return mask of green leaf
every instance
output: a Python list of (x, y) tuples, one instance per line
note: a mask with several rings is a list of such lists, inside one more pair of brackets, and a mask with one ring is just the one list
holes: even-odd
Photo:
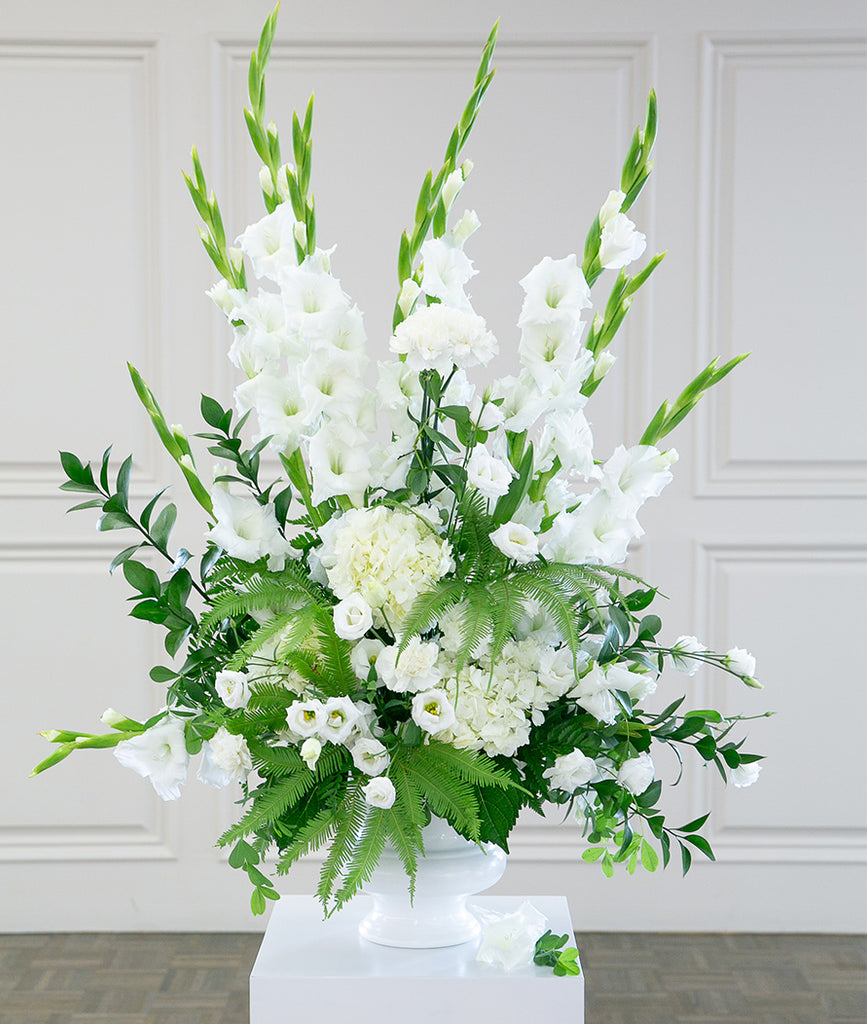
[(642, 867), (649, 872), (655, 872), (659, 864), (659, 857), (655, 850), (646, 839), (641, 839), (641, 859)]
[(154, 666), (150, 671), (149, 675), (152, 681), (160, 683), (163, 682), (168, 682), (178, 677), (178, 673), (172, 669), (162, 666)]
[(116, 492), (119, 496), (125, 509), (128, 504), (128, 500), (129, 484), (132, 467), (132, 457), (130, 454), (123, 462), (118, 470), (116, 486)]
[(155, 600), (148, 599), (139, 602), (130, 612), (130, 616), (135, 618), (153, 622), (161, 625), (166, 619), (168, 612), (164, 606)]
[(157, 517), (150, 531), (150, 533), (156, 544), (163, 549), (168, 549), (169, 536), (177, 518), (177, 508), (173, 503), (169, 503), (162, 510)]
[(709, 812), (682, 826), (677, 831), (684, 833), (689, 833), (698, 831), (705, 823), (710, 816), (710, 812)]
[(120, 565), (121, 565), (134, 554), (145, 544), (140, 543), (124, 549), (115, 556), (109, 567), (109, 572), (111, 573)]
[(129, 558), (123, 562), (123, 574), (129, 584), (140, 593), (149, 597), (158, 598), (161, 592), (161, 587), (159, 577), (155, 571), (139, 562)]
[(102, 515), (99, 519), (97, 525), (98, 531), (103, 532), (120, 529), (124, 529), (132, 527), (136, 527), (136, 523), (129, 514), (118, 512), (109, 512)]

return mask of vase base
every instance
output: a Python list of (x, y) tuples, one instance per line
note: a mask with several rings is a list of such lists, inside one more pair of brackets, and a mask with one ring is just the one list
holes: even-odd
[(366, 940), (382, 946), (408, 948), (439, 948), (460, 945), (477, 939), (481, 931), (480, 923), (465, 907), (459, 908), (448, 914), (438, 917), (429, 913), (404, 913), (394, 916), (375, 906), (358, 926), (359, 935)]

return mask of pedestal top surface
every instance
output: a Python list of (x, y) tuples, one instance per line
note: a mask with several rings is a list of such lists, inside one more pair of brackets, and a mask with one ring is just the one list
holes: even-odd
[[(458, 978), (491, 980), (553, 978), (552, 970), (531, 965), (508, 971), (475, 960), (479, 939), (454, 946), (430, 949), (411, 949), (380, 946), (358, 936), (358, 925), (370, 908), (371, 897), (358, 897), (330, 919), (324, 921), (321, 904), (312, 896), (283, 896), (275, 907), (252, 973), (252, 980), (271, 978)], [(498, 913), (512, 913), (527, 900), (548, 919), (548, 926), (555, 934), (572, 936), (572, 926), (567, 902), (564, 897), (481, 897), (467, 902), (470, 908), (475, 906)], [(557, 978), (561, 984), (568, 979)]]

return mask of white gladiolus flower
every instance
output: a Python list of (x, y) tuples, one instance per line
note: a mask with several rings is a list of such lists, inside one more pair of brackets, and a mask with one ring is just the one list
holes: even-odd
[(231, 288), (226, 278), (220, 278), (206, 293), (223, 313), (229, 318), (233, 310), (246, 301), (247, 296), (244, 291)]
[(319, 733), (321, 738), (329, 740), (336, 744), (342, 743), (347, 739), (360, 716), (360, 711), (348, 697), (332, 697), (326, 701), (323, 710), (323, 722)]
[(371, 776), (379, 776), (388, 766), (390, 759), (386, 747), (378, 740), (370, 738), (360, 738), (353, 745), (350, 750), (355, 767), (360, 771)]
[(217, 673), (215, 680), (215, 687), (219, 697), (228, 708), (235, 709), (246, 707), (250, 698), (249, 680), (246, 674), (236, 671), (224, 670)]
[(365, 682), (368, 678), (371, 667), (376, 665), (378, 658), (385, 647), (382, 641), (372, 638), (364, 638), (354, 645), (350, 655), (350, 663), (357, 677)]
[(394, 786), (390, 779), (384, 776), (377, 776), (364, 786), (362, 791), (366, 802), (370, 807), (388, 809), (394, 804), (396, 795)]
[(287, 708), (286, 717), (287, 725), (290, 731), (300, 737), (311, 737), (316, 735), (324, 725), (325, 719), (325, 711), (322, 702), (316, 699), (300, 701), (295, 701)]
[(349, 640), (358, 640), (373, 626), (373, 619), (372, 610), (360, 593), (353, 593), (338, 603), (333, 610), (334, 625), (337, 636)]
[(519, 282), (526, 294), (518, 324), (522, 327), (532, 324), (550, 323), (564, 319), (576, 324), (583, 309), (590, 307), (590, 291), (574, 253), (560, 260), (545, 257)]
[(504, 462), (494, 457), (481, 445), (477, 445), (472, 451), (467, 464), (467, 482), (487, 498), (497, 498), (507, 493), (512, 477), (511, 468)]
[(548, 920), (526, 900), (516, 912), (505, 914), (484, 910), (480, 912), (483, 927), (481, 943), (475, 959), (480, 962), (491, 964), (507, 971), (532, 965), (536, 942), (546, 932)]
[(746, 764), (742, 764), (731, 770), (730, 775), (732, 784), (737, 788), (745, 788), (755, 784), (763, 767), (757, 762), (751, 762)]
[(655, 769), (650, 755), (646, 752), (624, 762), (617, 774), (617, 782), (635, 795), (639, 795), (647, 789), (653, 781)]
[(423, 641), (417, 636), (413, 636), (398, 656), (398, 645), (385, 647), (378, 656), (376, 667), (379, 681), (392, 690), (399, 692), (417, 692), (434, 688), (441, 681), (441, 672), (437, 666), (439, 648), (436, 643)]
[(307, 410), (295, 376), (279, 377), (263, 372), (237, 386), (235, 390), (235, 400), (238, 411), (243, 414), (252, 408), (257, 413), (260, 430), (254, 439), (258, 441), (265, 437), (272, 437), (269, 446), (276, 451), (291, 451), (297, 448), (308, 419)]
[(328, 254), (320, 250), (306, 258), (300, 266), (283, 268), (278, 279), (287, 325), (299, 332), (308, 341), (326, 338), (333, 332), (342, 316), (350, 308), (350, 303), (339, 282), (324, 268), (328, 261)]
[(592, 366), (592, 354), (579, 346), (583, 323), (566, 320), (558, 320), (553, 322), (529, 323), (522, 328), (519, 352), (522, 365), (527, 368), (540, 388), (548, 387), (555, 372), (566, 373), (579, 354), (586, 364), (586, 377)]
[(262, 506), (253, 498), (233, 496), (224, 487), (216, 486), (211, 493), (216, 524), (207, 534), (208, 539), (226, 551), (230, 556), (249, 562), (255, 562), (264, 557), (268, 557), (268, 567), (272, 570), (282, 569), (290, 552), (289, 545), (280, 535), (273, 504)]
[(461, 247), (447, 236), (440, 238), (430, 239), (422, 245), (421, 256), (423, 263), (423, 273), (421, 288), (427, 295), (435, 297), (448, 306), (471, 312), (471, 307), (464, 290), (464, 286), (477, 272)]
[(321, 754), (322, 744), (318, 738), (310, 735), (302, 744), (299, 752), (301, 757), (311, 771), (315, 770), (316, 765)]
[(525, 369), (518, 378), (511, 376), (496, 380), (491, 388), (492, 398), (504, 399), (500, 407), (504, 417), (504, 426), (506, 430), (518, 433), (529, 430), (549, 407), (549, 397), (542, 393), (531, 374)]
[(351, 355), (334, 348), (326, 349), (316, 348), (300, 367), (298, 374), (301, 393), (306, 409), (308, 422), (314, 423), (323, 413), (333, 419), (351, 419), (363, 400), (365, 392), (360, 365)]
[(569, 754), (557, 757), (552, 767), (547, 769), (543, 773), (543, 777), (548, 779), (551, 788), (571, 793), (577, 789), (587, 785), (597, 775), (597, 767), (595, 761), (577, 748)]
[(260, 290), (256, 296), (243, 295), (242, 301), (229, 314), (232, 321), (242, 321), (241, 326), (234, 326), (234, 340), (229, 352), (229, 359), (249, 376), (265, 371), (278, 373), (280, 361), (283, 357), (296, 351), (296, 347), (286, 331), (285, 318), (279, 296), (273, 293)]
[(519, 523), (508, 521), (490, 534), (491, 541), (498, 549), (508, 557), (514, 559), (520, 563), (527, 563), (533, 561), (538, 553), (538, 541), (533, 532), (525, 526)]
[(600, 228), (604, 229), (609, 222), (619, 213), (623, 202), (626, 197), (624, 192), (617, 190), (613, 190), (608, 193), (605, 201), (599, 211), (598, 217)]
[(576, 474), (587, 480), (598, 477), (599, 473), (593, 458), (593, 437), (591, 428), (583, 412), (579, 409), (569, 412), (557, 410), (546, 417), (545, 424), (539, 444), (540, 463), (547, 457), (552, 461), (555, 454), (559, 459), (564, 471), (569, 475)]
[(421, 293), (421, 287), (411, 278), (406, 278), (402, 285), (398, 300), (398, 305), (404, 317), (408, 317), (412, 310), (418, 297)]
[(724, 655), (724, 663), (726, 667), (739, 676), (753, 678), (756, 667), (756, 660), (746, 649), (732, 648)]
[(158, 795), (165, 801), (178, 799), (180, 795), (180, 785), (186, 781), (189, 761), (189, 755), (186, 748), (184, 723), (182, 719), (169, 715), (161, 721), (136, 737), (122, 741), (115, 747), (115, 756), (121, 764), (132, 769), (144, 778), (149, 778)]
[(266, 278), (276, 282), (284, 268), (297, 266), (294, 230), (294, 217), (290, 204), (281, 204), (273, 212), (247, 228), (237, 241), (241, 251), (250, 259), (256, 278)]
[(122, 715), (114, 709), (110, 707), (104, 711), (100, 717), (100, 721), (110, 727), (114, 727), (126, 720), (126, 716)]
[(442, 190), (442, 200), (447, 214), (451, 209), (457, 196), (463, 187), (464, 179), (463, 173), (461, 168), (457, 168), (446, 177)]
[(644, 534), (634, 515), (622, 516), (617, 514), (605, 492), (598, 489), (585, 498), (574, 512), (559, 514), (541, 550), (544, 557), (550, 561), (564, 561), (573, 563), (598, 562), (604, 564), (619, 564), (625, 560), (629, 541)]
[(313, 481), (312, 498), (314, 504), (318, 504), (330, 497), (346, 494), (355, 505), (362, 504), (365, 491), (370, 484), (370, 438), (348, 420), (341, 419), (327, 422), (309, 442), (309, 459)]
[(480, 226), (480, 221), (475, 211), (466, 210), (456, 225), (455, 225), (450, 234), (455, 244), (462, 247), (466, 241)]
[(684, 635), (677, 638), (672, 648), (670, 659), (674, 668), (688, 676), (694, 676), (702, 665), (700, 660), (687, 657), (694, 653), (706, 653), (707, 649), (696, 637)]
[(419, 727), (430, 734), (435, 735), (451, 727), (456, 720), (455, 710), (450, 701), (448, 693), (442, 689), (433, 689), (421, 693), (417, 693), (412, 702), (412, 719)]
[(605, 269), (618, 269), (624, 267), (642, 255), (646, 247), (646, 236), (636, 230), (635, 224), (624, 214), (617, 213), (607, 221), (602, 230), (599, 254), (599, 261)]
[(608, 495), (617, 514), (627, 516), (634, 515), (648, 498), (658, 496), (673, 478), (670, 468), (679, 458), (675, 448), (662, 452), (652, 446), (640, 445), (627, 449), (622, 445), (617, 447), (612, 455), (603, 465), (600, 486)]

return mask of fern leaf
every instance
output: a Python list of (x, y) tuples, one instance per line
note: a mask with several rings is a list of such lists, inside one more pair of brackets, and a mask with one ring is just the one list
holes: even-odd
[(290, 843), (283, 847), (276, 868), (277, 873), (283, 875), (288, 873), (292, 866), (302, 857), (317, 850), (332, 837), (337, 826), (334, 808), (321, 808), (321, 809), (303, 825), (297, 829)]
[(342, 884), (335, 896), (335, 905), (334, 910), (338, 910), (357, 894), (364, 883), (369, 881), (381, 856), (389, 834), (388, 817), (381, 809), (371, 809), (367, 814), (358, 840), (353, 849), (345, 870)]
[(474, 841), (478, 838), (480, 824), (478, 802), (472, 786), (462, 780), (455, 774), (430, 760), (425, 754), (425, 747), (407, 749), (403, 755), (404, 765), (412, 777), (412, 784), (418, 788), (431, 811), (438, 816), (446, 819), (459, 832)]
[(335, 815), (336, 826), (329, 852), (323, 863), (317, 888), (317, 897), (329, 914), (328, 908), (334, 889), (358, 841), (364, 823), (366, 806), (361, 790), (361, 784), (357, 783), (349, 787)]
[(301, 770), (281, 777), (270, 784), (261, 786), (253, 792), (253, 804), (240, 820), (221, 835), (218, 841), (218, 846), (225, 846), (251, 833), (270, 825), (312, 788), (315, 782), (315, 775), (305, 767)]
[(400, 758), (394, 758), (389, 770), (389, 777), (394, 785), (396, 794), (395, 805), (399, 807), (400, 812), (405, 820), (420, 831), (430, 822), (430, 813), (425, 807), (421, 790), (413, 784), (411, 776)]
[(464, 599), (468, 588), (464, 580), (446, 579), (440, 581), (433, 587), (418, 596), (411, 606), (403, 624), (400, 650), (403, 651), (411, 638), (432, 628), (441, 614), (448, 608)]
[(467, 587), (465, 596), (458, 607), (461, 615), (460, 622), (461, 635), (459, 648), (456, 653), (456, 672), (460, 672), (466, 661), (481, 644), (493, 634), (495, 623), (495, 618), (489, 593), (486, 587), (480, 582)]
[(409, 898), (413, 899), (415, 894), (415, 885), (418, 863), (418, 854), (423, 854), (423, 841), (421, 830), (404, 817), (399, 809), (396, 801), (393, 807), (380, 812), (384, 817), (389, 840), (401, 862), (408, 877)]
[(512, 585), (527, 597), (536, 601), (548, 610), (573, 654), (577, 656), (578, 646), (578, 635), (574, 602), (570, 597), (564, 596), (556, 582), (532, 570), (511, 576)]
[(456, 748), (450, 744), (433, 740), (424, 747), (419, 749), (425, 751), (425, 757), (458, 775), (462, 780), (478, 787), (495, 787), (503, 789), (513, 789), (526, 792), (509, 774), (484, 753)]

